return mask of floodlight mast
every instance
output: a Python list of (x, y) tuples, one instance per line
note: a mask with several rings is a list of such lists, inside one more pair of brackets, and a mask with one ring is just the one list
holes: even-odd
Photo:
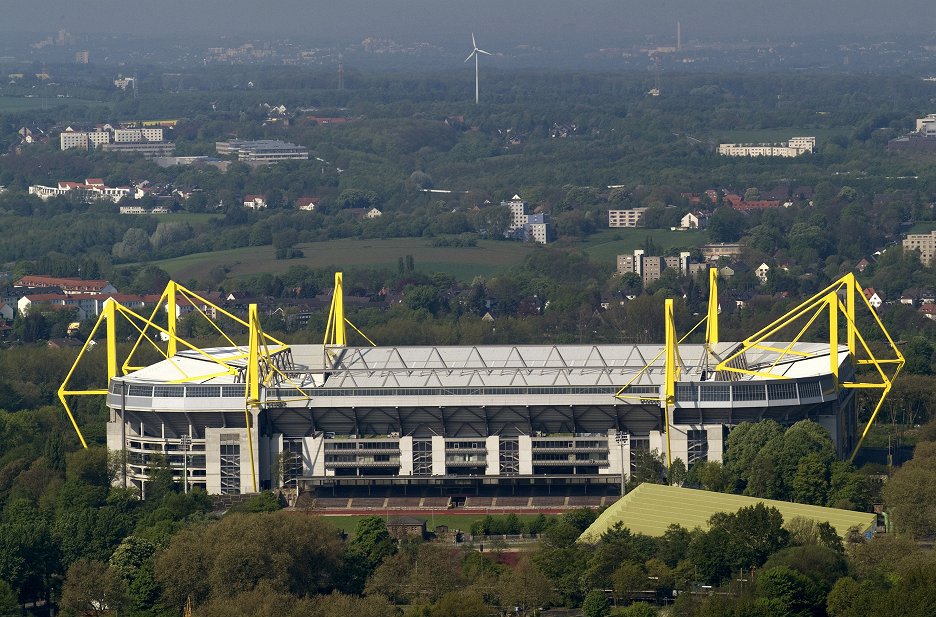
[(491, 53), (481, 49), (477, 46), (474, 33), (472, 33), (472, 44), (473, 48), (471, 52), (464, 62), (469, 62), (473, 57), (475, 61), (475, 102), (477, 106), (479, 103), (479, 67), (478, 54), (492, 55)]

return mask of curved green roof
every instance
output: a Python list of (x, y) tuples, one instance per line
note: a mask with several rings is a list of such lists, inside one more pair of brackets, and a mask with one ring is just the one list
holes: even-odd
[(761, 503), (779, 510), (785, 522), (797, 516), (817, 521), (830, 523), (842, 537), (850, 527), (856, 527), (863, 533), (874, 527), (876, 520), (875, 514), (745, 496), (663, 485), (644, 483), (606, 509), (578, 539), (584, 542), (593, 542), (619, 521), (633, 532), (653, 536), (662, 536), (670, 524), (677, 524), (689, 529), (697, 528), (707, 529), (709, 517), (718, 512), (733, 513), (743, 507)]

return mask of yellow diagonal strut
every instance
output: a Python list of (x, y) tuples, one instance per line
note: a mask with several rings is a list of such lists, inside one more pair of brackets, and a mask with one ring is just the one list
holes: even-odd
[[(786, 378), (784, 374), (772, 372), (784, 355), (792, 353), (792, 346), (800, 340), (821, 313), (828, 310), (828, 350), (815, 353), (810, 356), (828, 355), (830, 372), (835, 379), (836, 388), (879, 390), (880, 396), (869, 419), (851, 453), (849, 460), (853, 460), (859, 450), (905, 362), (902, 354), (864, 294), (854, 275), (850, 273), (844, 276), (743, 341), (735, 351), (720, 362), (715, 370), (776, 379)], [(875, 381), (859, 381), (855, 370), (855, 381), (842, 381), (839, 374), (840, 333), (840, 316), (844, 317), (847, 347), (853, 367), (874, 366)], [(868, 337), (862, 334), (856, 319), (859, 308), (872, 316), (875, 329), (884, 335), (890, 357), (879, 357), (872, 352), (866, 341)], [(754, 370), (731, 366), (732, 361), (742, 356), (750, 349), (778, 352), (778, 356), (768, 367)], [(768, 343), (783, 330), (808, 316), (809, 319), (785, 349), (773, 346)]]

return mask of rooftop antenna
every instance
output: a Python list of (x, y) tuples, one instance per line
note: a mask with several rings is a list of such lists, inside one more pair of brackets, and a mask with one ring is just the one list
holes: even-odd
[(340, 91), (344, 90), (344, 85), (343, 62), (343, 54), (339, 52), (338, 57), (338, 90)]
[(479, 103), (479, 67), (478, 60), (479, 54), (492, 55), (491, 53), (481, 49), (477, 46), (474, 34), (472, 31), (472, 41), (473, 49), (469, 56), (465, 59), (466, 63), (474, 57), (475, 61), (475, 100), (477, 106)]

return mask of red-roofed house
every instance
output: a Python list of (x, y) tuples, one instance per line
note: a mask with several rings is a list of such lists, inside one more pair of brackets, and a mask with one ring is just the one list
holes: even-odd
[(316, 197), (300, 197), (295, 200), (295, 206), (298, 210), (307, 211), (314, 211), (318, 205), (320, 198)]
[(45, 288), (56, 287), (62, 290), (65, 295), (100, 294), (113, 294), (118, 291), (107, 280), (88, 280), (73, 278), (65, 278), (36, 275), (28, 275), (22, 277), (13, 283), (13, 288)]
[(869, 287), (863, 290), (864, 295), (870, 305), (876, 310), (883, 304), (883, 300), (874, 289)]

